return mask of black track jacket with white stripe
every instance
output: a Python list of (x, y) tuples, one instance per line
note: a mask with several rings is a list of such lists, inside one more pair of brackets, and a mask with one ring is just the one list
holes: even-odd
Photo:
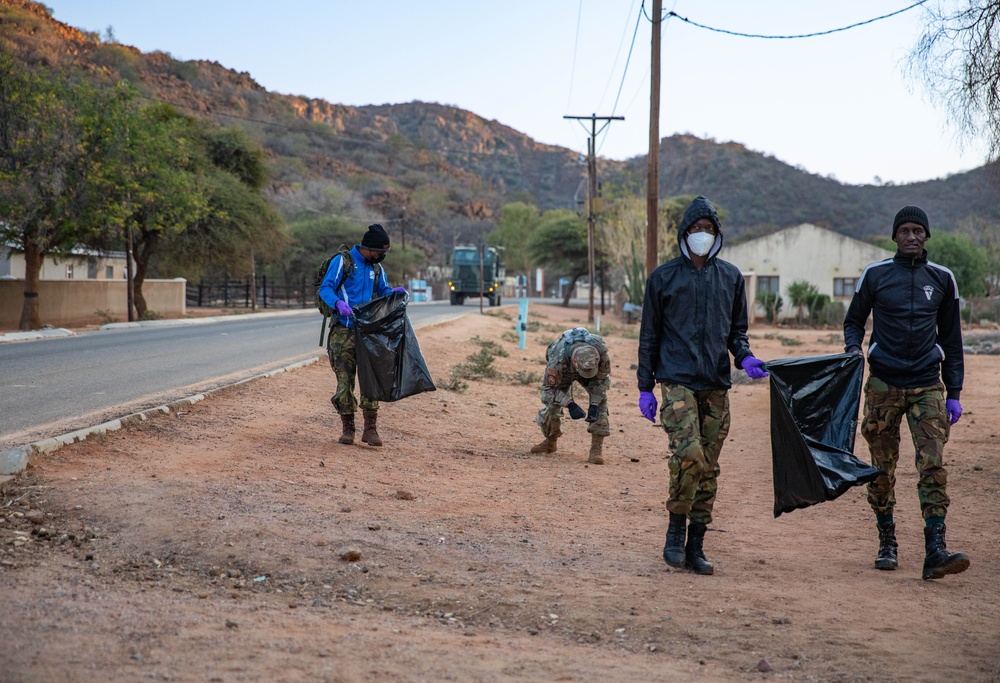
[(868, 361), (872, 375), (895, 387), (908, 388), (932, 386), (942, 379), (949, 399), (959, 399), (964, 379), (964, 363), (958, 289), (953, 273), (947, 268), (929, 261), (926, 250), (918, 257), (905, 257), (898, 252), (893, 258), (868, 265), (861, 274), (844, 322), (845, 350), (850, 351), (861, 348), (865, 333), (865, 323), (870, 313), (874, 319), (868, 350)]

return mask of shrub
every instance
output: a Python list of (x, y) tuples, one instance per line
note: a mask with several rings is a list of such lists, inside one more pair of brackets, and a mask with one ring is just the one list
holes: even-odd
[(508, 357), (509, 353), (499, 344), (491, 340), (486, 340), (482, 339), (477, 335), (470, 340), (471, 343), (479, 345), (483, 350), (488, 352), (493, 356)]
[(101, 324), (109, 324), (119, 322), (119, 319), (111, 315), (111, 313), (107, 310), (101, 309), (97, 309), (95, 312), (97, 316), (101, 319)]
[(756, 303), (762, 306), (765, 310), (766, 319), (768, 323), (774, 323), (777, 319), (782, 307), (783, 303), (781, 296), (775, 293), (765, 292), (759, 292), (756, 297)]
[(531, 385), (540, 384), (541, 380), (541, 374), (534, 372), (521, 370), (508, 376), (511, 381), (516, 384), (527, 385)]

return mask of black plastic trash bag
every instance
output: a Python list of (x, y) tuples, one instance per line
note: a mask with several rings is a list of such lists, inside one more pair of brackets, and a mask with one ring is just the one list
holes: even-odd
[(879, 475), (880, 471), (855, 458), (853, 453), (859, 410), (864, 364), (861, 354), (838, 354), (767, 361), (766, 368), (770, 375), (771, 433), (774, 491), (774, 516), (837, 498), (851, 487), (869, 482)]
[(354, 309), (356, 362), (361, 395), (379, 401), (391, 402), (424, 392), (437, 390), (433, 382), (406, 314), (407, 293), (393, 292), (387, 296), (369, 301)]

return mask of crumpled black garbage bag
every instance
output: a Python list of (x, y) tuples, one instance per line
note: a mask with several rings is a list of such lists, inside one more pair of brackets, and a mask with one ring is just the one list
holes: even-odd
[(386, 296), (372, 300), (354, 308), (356, 364), (361, 395), (380, 401), (391, 402), (424, 392), (436, 390), (406, 313), (407, 294), (403, 292), (393, 292)]
[(766, 367), (770, 375), (771, 433), (774, 491), (774, 516), (837, 498), (853, 486), (864, 484), (876, 478), (881, 472), (853, 456), (862, 384), (864, 361), (861, 354), (844, 354), (781, 359), (767, 362)]

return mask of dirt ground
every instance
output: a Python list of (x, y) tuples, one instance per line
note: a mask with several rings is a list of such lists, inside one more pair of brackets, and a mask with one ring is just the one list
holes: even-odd
[[(568, 423), (555, 455), (528, 455), (541, 436), (534, 422), (545, 346), (560, 330), (585, 321), (585, 311), (533, 305), (530, 318), (542, 324), (519, 351), (510, 317), (474, 315), (418, 331), (419, 343), (440, 390), (383, 406), (378, 423), (385, 447), (338, 445), (339, 421), (329, 402), (335, 380), (325, 361), (215, 394), (187, 410), (46, 455), (2, 488), (0, 517), (0, 678), (4, 683), (166, 681), (1000, 681), (1000, 476), (996, 447), (1000, 418), (1000, 356), (968, 356), (963, 415), (945, 451), (950, 477), (949, 549), (967, 552), (973, 563), (966, 573), (932, 582), (920, 580), (923, 544), (912, 457), (902, 456), (897, 487), (900, 570), (880, 573), (871, 566), (878, 545), (873, 516), (859, 487), (834, 501), (774, 518), (767, 381), (743, 382), (731, 389), (732, 429), (724, 450), (718, 498), (705, 549), (717, 572), (708, 578), (665, 566), (661, 554), (666, 526), (667, 437), (637, 410), (635, 327), (604, 327), (613, 362), (612, 425), (604, 467), (585, 464), (589, 438), (582, 423)], [(838, 331), (756, 329), (750, 330), (753, 349), (761, 359), (834, 353), (842, 349)], [(464, 393), (442, 389), (454, 366), (481, 348), (471, 339), (497, 341), (510, 355), (494, 359), (502, 376), (470, 381)], [(869, 459), (860, 437), (858, 456)]]

